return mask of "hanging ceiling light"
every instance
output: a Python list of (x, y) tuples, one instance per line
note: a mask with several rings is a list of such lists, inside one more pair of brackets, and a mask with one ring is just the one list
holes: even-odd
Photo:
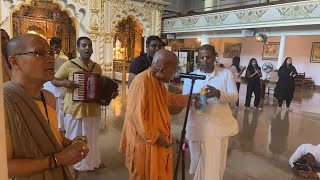
[(256, 42), (259, 42), (264, 44), (268, 44), (268, 36), (265, 34), (258, 34), (260, 35), (256, 36)]

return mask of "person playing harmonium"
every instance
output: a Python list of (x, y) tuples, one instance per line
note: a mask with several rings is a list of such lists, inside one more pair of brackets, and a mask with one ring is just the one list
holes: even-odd
[[(77, 41), (77, 50), (80, 55), (80, 57), (71, 60), (63, 64), (55, 74), (55, 78), (52, 82), (52, 84), (58, 87), (67, 87), (67, 92), (65, 98), (64, 111), (66, 115), (64, 119), (65, 122), (66, 136), (71, 139), (77, 136), (85, 136), (87, 137), (90, 150), (87, 157), (74, 166), (75, 170), (80, 171), (94, 170), (96, 168), (100, 168), (105, 166), (100, 159), (100, 150), (98, 142), (98, 136), (101, 119), (101, 111), (100, 104), (95, 101), (84, 101), (85, 92), (92, 92), (91, 90), (96, 89), (96, 87), (89, 90), (85, 88), (90, 87), (91, 83), (85, 87), (84, 83), (85, 79), (81, 79), (81, 73), (91, 80), (92, 76), (101, 77), (102, 71), (99, 65), (91, 60), (91, 56), (93, 52), (92, 43), (91, 39), (87, 37), (80, 37)], [(115, 96), (118, 94), (114, 93), (110, 96)], [(89, 98), (93, 97), (91, 93), (88, 97)], [(75, 83), (76, 78), (79, 81)]]

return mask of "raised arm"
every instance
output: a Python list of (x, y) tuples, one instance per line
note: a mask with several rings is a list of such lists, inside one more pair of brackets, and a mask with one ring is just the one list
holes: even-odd
[(219, 90), (214, 87), (208, 86), (208, 90), (207, 94), (208, 100), (206, 101), (210, 102), (212, 101), (211, 97), (217, 97), (221, 103), (236, 103), (236, 102), (238, 99), (238, 93), (236, 85), (235, 79), (231, 71), (226, 69), (226, 78), (224, 83), (226, 83), (225, 85), (226, 89), (221, 89)]

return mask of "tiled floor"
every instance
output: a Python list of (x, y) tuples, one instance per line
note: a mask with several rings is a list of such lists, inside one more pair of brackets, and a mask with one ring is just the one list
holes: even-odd
[[(302, 90), (297, 88), (294, 99), (292, 103), (293, 112), (287, 112), (284, 110), (278, 115), (276, 105), (272, 97), (266, 98), (261, 104), (264, 109), (260, 111), (248, 110), (244, 110), (234, 111), (234, 115), (237, 119), (239, 124), (239, 134), (230, 139), (227, 167), (223, 180), (283, 180), (304, 179), (295, 177), (292, 173), (288, 165), (288, 160), (291, 155), (298, 146), (303, 143), (307, 143), (320, 144), (320, 91)], [(126, 98), (121, 92), (120, 95), (106, 110), (106, 115), (103, 111), (103, 121), (100, 134), (101, 158), (107, 167), (93, 172), (80, 173), (80, 180), (124, 180), (128, 179), (128, 175), (127, 170), (124, 165), (124, 156), (118, 152), (119, 141), (120, 137), (125, 113)], [(184, 112), (179, 115), (172, 117), (172, 133), (176, 139), (180, 136), (180, 132), (182, 127), (184, 116)], [(240, 92), (240, 103), (243, 105), (245, 97), (246, 86), (242, 84)], [(189, 152), (187, 152), (186, 159), (186, 179), (190, 180), (193, 178), (188, 174), (189, 158)], [(175, 146), (174, 148), (174, 156), (177, 156)]]

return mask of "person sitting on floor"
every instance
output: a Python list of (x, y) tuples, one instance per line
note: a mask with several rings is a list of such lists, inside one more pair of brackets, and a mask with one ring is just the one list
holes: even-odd
[(289, 160), (289, 164), (291, 167), (294, 173), (305, 178), (315, 178), (319, 179), (320, 175), (317, 171), (317, 170), (320, 166), (320, 144), (316, 146), (311, 144), (301, 144), (296, 150), (290, 158)]

